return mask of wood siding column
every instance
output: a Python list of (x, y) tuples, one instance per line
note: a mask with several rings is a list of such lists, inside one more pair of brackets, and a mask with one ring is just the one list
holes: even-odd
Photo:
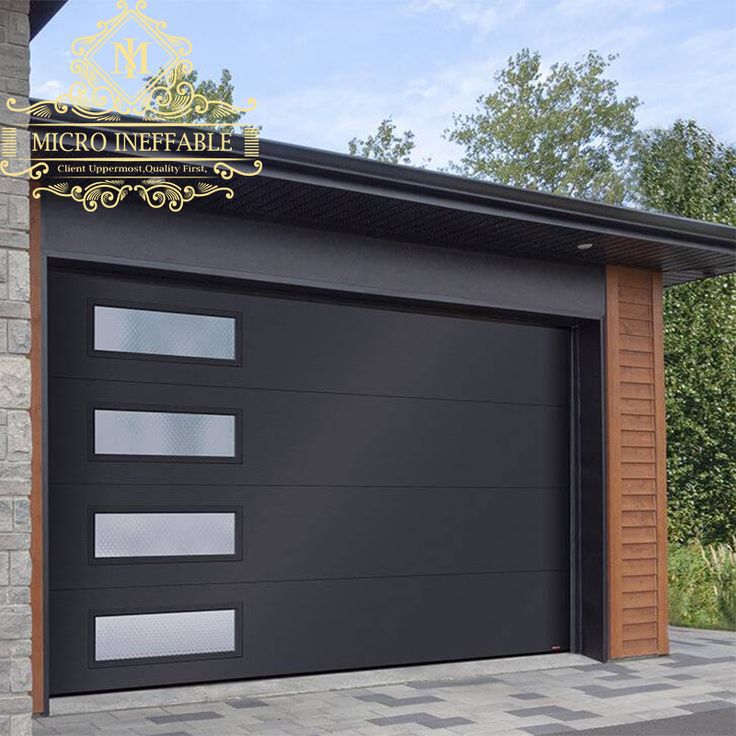
[(658, 273), (609, 266), (606, 270), (607, 300), (606, 336), (608, 536), (609, 630), (609, 654), (611, 658), (664, 654), (668, 653), (668, 634), (665, 423), (662, 300), (662, 278)]

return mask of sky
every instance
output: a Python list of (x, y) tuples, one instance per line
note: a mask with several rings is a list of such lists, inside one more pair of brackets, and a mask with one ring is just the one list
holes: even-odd
[[(168, 21), (167, 32), (190, 38), (193, 48), (191, 59), (202, 77), (217, 77), (223, 67), (233, 72), (237, 103), (255, 97), (259, 108), (246, 121), (262, 126), (262, 137), (343, 152), (352, 136), (365, 137), (390, 115), (400, 130), (410, 129), (416, 134), (416, 161), (431, 158), (432, 169), (461, 158), (461, 149), (442, 138), (454, 114), (472, 113), (478, 96), (494, 88), (493, 74), (524, 46), (540, 51), (546, 69), (554, 62), (581, 60), (589, 50), (619, 55), (607, 75), (619, 81), (620, 96), (637, 95), (643, 103), (638, 112), (639, 127), (668, 126), (677, 118), (693, 118), (724, 141), (736, 142), (736, 0), (148, 0), (147, 15)], [(71, 0), (31, 44), (31, 94), (41, 98), (55, 97), (75, 79), (69, 68), (72, 39), (97, 32), (96, 22), (118, 14), (114, 0)]]

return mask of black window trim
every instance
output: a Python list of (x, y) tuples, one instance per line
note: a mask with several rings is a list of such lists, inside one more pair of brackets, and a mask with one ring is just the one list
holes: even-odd
[[(88, 564), (96, 566), (119, 565), (156, 564), (161, 565), (183, 563), (216, 562), (227, 561), (239, 562), (243, 561), (243, 506), (221, 505), (206, 506), (178, 505), (154, 505), (132, 504), (130, 505), (91, 505), (87, 511), (87, 540)], [(97, 557), (95, 553), (95, 542), (96, 516), (100, 514), (119, 514), (122, 513), (155, 514), (217, 513), (234, 515), (234, 553), (228, 554), (165, 555), (147, 556), (141, 555), (113, 557)]]
[[(243, 603), (230, 601), (221, 603), (193, 604), (178, 606), (167, 606), (103, 609), (89, 609), (88, 614), (88, 668), (101, 668), (164, 664), (178, 665), (184, 662), (192, 661), (240, 658), (244, 656), (243, 629)], [(139, 615), (209, 611), (224, 611), (222, 610), (234, 611), (234, 650), (218, 652), (207, 652), (196, 654), (168, 655), (120, 659), (96, 660), (96, 619), (114, 616)]]
[[(154, 462), (177, 463), (210, 463), (243, 464), (243, 409), (232, 407), (217, 407), (147, 404), (123, 402), (97, 402), (88, 403), (87, 414), (87, 440), (88, 446), (87, 459), (91, 462)], [(234, 456), (180, 455), (148, 455), (95, 453), (95, 414), (96, 410), (126, 411), (213, 415), (234, 416)]]
[[(243, 367), (243, 339), (244, 317), (242, 311), (235, 311), (178, 305), (167, 303), (146, 302), (94, 297), (88, 297), (86, 309), (87, 337), (87, 357), (92, 358), (107, 358), (202, 365)], [(234, 336), (234, 358), (215, 358), (104, 350), (96, 349), (94, 344), (95, 306), (147, 311), (166, 312), (185, 315), (219, 317), (233, 319), (235, 323)]]

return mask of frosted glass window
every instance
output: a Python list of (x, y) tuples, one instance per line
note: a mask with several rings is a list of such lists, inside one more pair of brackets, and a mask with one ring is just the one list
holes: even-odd
[(142, 411), (111, 410), (95, 409), (94, 414), (95, 454), (163, 456), (235, 457), (235, 415)]
[(95, 617), (95, 661), (120, 660), (159, 657), (171, 657), (196, 654), (234, 652), (236, 647), (235, 638), (235, 609), (104, 616)]
[(103, 306), (94, 306), (94, 346), (95, 350), (158, 355), (233, 360), (236, 356), (235, 348), (236, 320), (232, 317), (228, 317)]
[(95, 513), (95, 558), (221, 555), (235, 555), (235, 513), (203, 513), (193, 512), (189, 513)]

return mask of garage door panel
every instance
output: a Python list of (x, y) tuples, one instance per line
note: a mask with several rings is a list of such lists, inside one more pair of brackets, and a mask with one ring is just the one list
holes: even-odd
[(59, 694), (566, 650), (570, 646), (569, 330), (496, 322), (476, 316), (380, 307), (343, 298), (274, 296), (223, 286), (51, 270), (49, 277), (49, 511), (51, 693)]
[[(567, 381), (564, 359), (569, 345), (568, 332), (534, 327), (528, 332), (518, 330), (518, 326), (489, 321), (321, 303), (268, 300), (259, 302), (245, 333), (245, 373), (251, 385), (262, 387), (404, 396), (549, 404), (559, 404)], [(296, 380), (291, 364), (301, 366)]]
[[(114, 280), (98, 277), (61, 274), (53, 276), (51, 298), (61, 305), (50, 314), (50, 375), (96, 379), (116, 378), (150, 382), (406, 396), (560, 404), (566, 399), (568, 338), (567, 330), (500, 323), (488, 320), (395, 311), (334, 303), (259, 296), (248, 296)], [(242, 365), (219, 364), (215, 372), (210, 364), (131, 354), (122, 357), (108, 351), (101, 357), (92, 350), (94, 331), (85, 326), (95, 303), (127, 305), (150, 310), (179, 308), (182, 312), (239, 315), (238, 340), (242, 342)]]
[[(238, 348), (242, 347), (242, 311), (238, 300), (234, 295), (201, 288), (167, 286), (163, 283), (145, 283), (62, 271), (52, 273), (49, 282), (49, 303), (56, 305), (49, 313), (49, 374), (85, 378), (110, 378), (121, 375), (136, 380), (163, 378), (168, 375), (181, 382), (202, 383), (212, 382), (212, 368), (217, 367), (218, 381), (238, 383), (242, 374), (242, 363), (239, 349), (235, 360), (227, 361), (220, 352), (217, 360), (187, 360), (185, 355), (166, 355), (167, 347), (176, 346), (176, 340), (165, 340), (158, 346), (159, 354), (146, 353), (146, 345), (156, 344), (156, 335), (151, 335), (143, 342), (136, 340), (136, 331), (151, 327), (143, 324), (118, 325), (118, 337), (121, 329), (127, 336), (126, 344), (135, 345), (138, 341), (141, 352), (95, 352), (95, 330), (94, 309), (96, 305), (139, 310), (145, 315), (155, 310), (182, 316), (193, 315), (235, 317), (238, 321), (235, 339)], [(166, 338), (167, 323), (163, 321), (158, 326), (161, 337)], [(202, 329), (202, 324), (191, 324), (193, 330)]]
[[(56, 438), (51, 458), (52, 472), (57, 482), (206, 483), (215, 476), (219, 483), (329, 485), (537, 486), (568, 484), (567, 410), (557, 407), (288, 392), (202, 388), (184, 395), (177, 386), (53, 379), (51, 392), (50, 427)], [(91, 456), (91, 412), (101, 405), (108, 409), (199, 412), (242, 410), (242, 438), (237, 449), (243, 460), (222, 458), (216, 472), (206, 458), (183, 462), (180, 458), (146, 458), (128, 461), (125, 456), (98, 458)]]
[[(567, 628), (567, 573), (558, 572), (509, 575), (478, 575), (227, 585), (113, 589), (109, 591), (56, 592), (52, 599), (52, 639), (55, 648), (50, 676), (57, 685), (56, 694), (145, 686), (359, 668), (552, 651), (569, 647)], [(93, 616), (166, 612), (190, 608), (221, 610), (242, 605), (242, 653), (209, 658), (172, 657), (170, 661), (150, 661), (140, 665), (133, 659), (95, 664)]]
[[(566, 520), (570, 510), (566, 488), (484, 489), (452, 488), (355, 488), (269, 487), (67, 486), (53, 484), (50, 490), (51, 513), (58, 522), (50, 531), (50, 548), (55, 570), (53, 585), (55, 589), (94, 587), (169, 584), (293, 580), (497, 572), (560, 571), (568, 569)], [(238, 514), (242, 521), (232, 535), (239, 534), (232, 559), (194, 557), (160, 558), (96, 558), (90, 543), (94, 514), (124, 516), (144, 512), (171, 518), (173, 514)], [(121, 533), (150, 553), (144, 532), (124, 528)], [(190, 526), (196, 543), (202, 530), (195, 522)], [(171, 534), (181, 547), (181, 529), (175, 529)], [(538, 513), (525, 516), (527, 508), (534, 507)], [(166, 526), (156, 533), (166, 538)], [(157, 539), (159, 550), (165, 540)]]

